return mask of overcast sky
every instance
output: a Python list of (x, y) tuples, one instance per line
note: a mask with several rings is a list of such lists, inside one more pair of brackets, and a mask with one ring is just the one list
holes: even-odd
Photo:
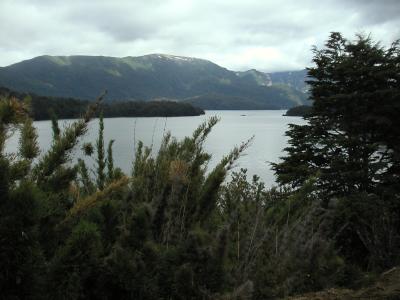
[(310, 64), (312, 45), (321, 46), (331, 31), (340, 31), (348, 38), (353, 38), (355, 33), (371, 33), (373, 38), (387, 44), (400, 37), (400, 0), (201, 0), (111, 0), (107, 1), (85, 0), (0, 0), (0, 66), (4, 66), (40, 55), (78, 55), (135, 56), (153, 53), (161, 53), (195, 57), (207, 59), (232, 70), (243, 70), (253, 68), (265, 71), (294, 70), (303, 68)]

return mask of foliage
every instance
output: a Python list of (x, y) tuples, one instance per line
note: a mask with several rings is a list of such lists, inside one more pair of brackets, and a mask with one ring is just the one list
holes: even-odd
[[(151, 101), (147, 102), (139, 101), (120, 101), (101, 103), (101, 107), (103, 112), (104, 117), (154, 117), (159, 116), (163, 117), (182, 116), (195, 116), (204, 114), (203, 110), (193, 106), (188, 103), (181, 103), (167, 99), (166, 101)], [(28, 97), (31, 99), (31, 104), (32, 108), (31, 115), (34, 120), (43, 120), (50, 119), (54, 120), (55, 116), (62, 119), (80, 118), (84, 113), (87, 106), (90, 105), (90, 101), (81, 100), (74, 98), (53, 97), (41, 96), (31, 93), (28, 94), (16, 92), (9, 89), (0, 87), (0, 95), (7, 97), (16, 97), (22, 99)]]
[[(5, 100), (1, 102), (3, 136), (6, 141), (12, 128), (21, 130), (20, 159), (1, 152), (3, 196), (0, 209), (1, 217), (0, 229), (2, 244), (0, 248), (2, 293), (7, 298), (62, 298), (69, 299), (92, 298), (128, 298), (153, 299), (176, 298), (180, 299), (224, 297), (230, 293), (248, 295), (253, 289), (246, 276), (236, 278), (239, 270), (230, 268), (229, 239), (233, 221), (226, 217), (219, 195), (227, 173), (244, 150), (249, 146), (250, 140), (236, 148), (208, 173), (205, 168), (211, 156), (203, 150), (204, 141), (218, 120), (215, 116), (203, 124), (190, 136), (179, 142), (166, 133), (160, 151), (154, 156), (150, 154), (152, 150), (138, 143), (132, 175), (128, 177), (113, 165), (112, 150), (113, 140), (108, 143), (107, 156), (104, 149), (103, 120), (100, 116), (99, 136), (96, 143), (97, 161), (95, 176), (90, 176), (90, 171), (81, 158), (74, 166), (68, 157), (77, 144), (77, 139), (84, 134), (95, 108), (90, 108), (84, 117), (63, 130), (58, 129), (57, 119), (53, 119), (53, 142), (50, 150), (39, 157), (35, 130), (21, 102), (14, 100)], [(94, 148), (89, 144), (84, 144), (85, 153), (91, 155)]]
[(399, 137), (400, 91), (399, 68), (400, 50), (398, 41), (394, 42), (388, 49), (362, 35), (357, 36), (355, 41), (348, 41), (339, 33), (332, 33), (323, 50), (314, 49), (314, 67), (308, 69), (310, 91), (313, 102), (311, 113), (304, 117), (309, 123), (305, 125), (292, 125), (287, 133), (290, 145), (285, 149), (288, 155), (279, 163), (273, 165), (279, 183), (299, 189), (311, 178), (315, 179), (316, 191), (324, 207), (333, 204), (335, 215), (331, 230), (326, 234), (331, 235), (344, 258), (362, 269), (382, 270), (399, 262), (397, 254), (400, 250), (400, 183), (400, 166), (399, 162), (400, 148)]
[[(103, 137), (104, 125), (101, 115), (97, 144), (84, 143), (82, 149), (85, 155), (96, 155), (96, 163), (92, 171), (81, 158), (74, 164), (70, 157), (98, 109), (103, 95), (89, 107), (83, 117), (61, 131), (54, 115), (52, 119), (53, 139), (50, 150), (39, 155), (36, 132), (29, 114), (29, 103), (12, 98), (1, 98), (0, 105), (0, 287), (2, 298), (10, 299), (271, 299), (338, 286), (357, 286), (372, 278), (373, 274), (399, 263), (399, 182), (398, 101), (398, 44), (386, 50), (362, 36), (353, 43), (345, 40), (334, 32), (323, 50), (315, 50), (315, 67), (309, 69), (311, 93), (314, 104), (306, 125), (290, 125), (287, 156), (274, 166), (280, 186), (267, 189), (256, 175), (250, 181), (244, 168), (227, 176), (251, 142), (252, 138), (235, 148), (211, 170), (206, 169), (211, 157), (204, 149), (205, 140), (219, 120), (214, 116), (198, 127), (191, 136), (179, 141), (166, 132), (158, 152), (139, 142), (136, 147), (131, 175), (125, 174), (113, 164), (113, 140), (107, 141)], [(5, 153), (5, 144), (15, 131), (21, 132), (17, 153)], [(378, 99), (384, 102), (384, 108), (377, 104)]]
[(106, 166), (105, 158), (104, 139), (104, 128), (103, 115), (101, 112), (99, 119), (99, 131), (98, 138), (96, 141), (96, 145), (97, 157), (96, 161), (97, 165), (97, 185), (98, 189), (102, 190), (104, 188), (105, 180), (105, 174), (104, 170)]
[(295, 116), (304, 117), (311, 113), (311, 106), (301, 105), (289, 109), (285, 114), (287, 116)]

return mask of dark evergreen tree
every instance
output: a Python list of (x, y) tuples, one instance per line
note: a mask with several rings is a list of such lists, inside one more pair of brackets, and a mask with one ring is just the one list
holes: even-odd
[[(372, 216), (359, 206), (350, 205), (349, 200), (374, 206), (375, 199), (382, 199), (391, 228), (398, 227), (400, 219), (389, 212), (400, 213), (400, 198), (399, 139), (394, 136), (400, 134), (399, 118), (400, 110), (400, 83), (399, 79), (400, 69), (399, 58), (400, 50), (399, 43), (395, 42), (387, 49), (373, 42), (370, 37), (358, 35), (354, 41), (348, 41), (339, 33), (332, 33), (325, 45), (324, 49), (319, 50), (315, 48), (313, 61), (315, 66), (308, 69), (310, 91), (313, 104), (311, 113), (304, 118), (309, 122), (304, 126), (292, 125), (288, 132), (290, 147), (286, 148), (288, 155), (279, 163), (273, 165), (279, 184), (288, 184), (295, 188), (300, 188), (309, 178), (316, 177), (317, 192), (325, 199), (325, 204), (335, 197), (340, 199), (341, 211), (338, 226), (346, 226), (342, 236), (338, 234), (337, 239), (342, 243), (343, 251), (354, 258), (351, 251), (364, 258), (364, 264), (373, 262), (383, 267), (393, 264), (396, 260), (393, 254), (400, 245), (398, 228), (393, 244), (380, 240), (384, 236), (376, 231), (376, 224), (381, 222), (382, 215), (374, 214)], [(375, 253), (380, 246), (386, 249), (386, 259), (376, 257)], [(377, 197), (366, 197), (373, 194)]]

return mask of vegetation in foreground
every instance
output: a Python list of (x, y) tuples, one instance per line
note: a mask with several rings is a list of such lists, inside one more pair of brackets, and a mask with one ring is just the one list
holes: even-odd
[(287, 299), (294, 300), (339, 300), (348, 300), (361, 299), (365, 300), (378, 299), (384, 299), (389, 300), (394, 299), (399, 299), (400, 281), (400, 269), (397, 267), (395, 267), (381, 274), (376, 282), (369, 286), (360, 288), (356, 290), (341, 288), (331, 288), (327, 290), (317, 292), (309, 293), (299, 296), (295, 296)]
[[(229, 183), (224, 179), (251, 140), (236, 148), (207, 174), (205, 169), (211, 156), (202, 149), (204, 141), (218, 120), (212, 117), (190, 136), (179, 142), (167, 134), (158, 153), (154, 154), (140, 143), (136, 146), (131, 174), (123, 174), (113, 163), (112, 149), (113, 141), (104, 142), (102, 117), (100, 123), (96, 145), (84, 144), (82, 151), (96, 160), (94, 177), (82, 159), (75, 165), (68, 160), (79, 139), (83, 135), (101, 100), (90, 106), (83, 118), (61, 131), (54, 119), (52, 149), (39, 156), (36, 133), (26, 105), (12, 98), (2, 99), (0, 106), (0, 291), (5, 299), (273, 299), (337, 286), (353, 288), (373, 282), (376, 274), (399, 264), (400, 242), (400, 187), (399, 110), (399, 48), (397, 43), (385, 50), (367, 38), (360, 37), (354, 42), (347, 41), (339, 33), (333, 33), (323, 50), (315, 50), (315, 67), (309, 69), (311, 94), (314, 105), (307, 125), (292, 125), (288, 133), (290, 144), (282, 162), (274, 165), (281, 188), (266, 189), (256, 176), (249, 181), (244, 170), (234, 173)], [(6, 154), (3, 147), (14, 130), (20, 130), (21, 136), (18, 153)], [(396, 289), (388, 297), (396, 297)]]
[[(204, 114), (203, 110), (188, 103), (181, 103), (174, 101), (163, 101), (151, 101), (147, 102), (137, 101), (121, 101), (101, 103), (100, 108), (104, 116), (109, 118), (116, 117), (165, 117), (188, 116), (196, 116)], [(40, 96), (32, 93), (28, 94), (16, 92), (9, 89), (0, 87), (0, 95), (7, 98), (12, 97), (20, 99), (29, 98), (31, 107), (30, 114), (34, 120), (46, 120), (50, 119), (55, 115), (61, 119), (73, 119), (80, 118), (85, 112), (90, 102), (88, 101), (71, 98), (52, 97)]]

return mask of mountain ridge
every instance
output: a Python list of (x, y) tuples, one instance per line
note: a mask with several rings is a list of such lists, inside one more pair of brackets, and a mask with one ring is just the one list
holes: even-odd
[(0, 69), (0, 85), (22, 92), (31, 92), (47, 96), (70, 97), (85, 99), (93, 99), (101, 91), (105, 89), (109, 91), (108, 100), (142, 100), (147, 101), (157, 98), (167, 98), (179, 101), (195, 97), (214, 95), (225, 97), (234, 97), (242, 99), (244, 108), (247, 100), (250, 103), (257, 103), (256, 109), (281, 109), (288, 108), (305, 103), (307, 96), (301, 91), (288, 85), (284, 87), (275, 86), (271, 75), (257, 70), (251, 70), (243, 72), (234, 72), (205, 59), (157, 53), (147, 55), (119, 57), (75, 55), (69, 56), (55, 56), (45, 55), (22, 61)]

